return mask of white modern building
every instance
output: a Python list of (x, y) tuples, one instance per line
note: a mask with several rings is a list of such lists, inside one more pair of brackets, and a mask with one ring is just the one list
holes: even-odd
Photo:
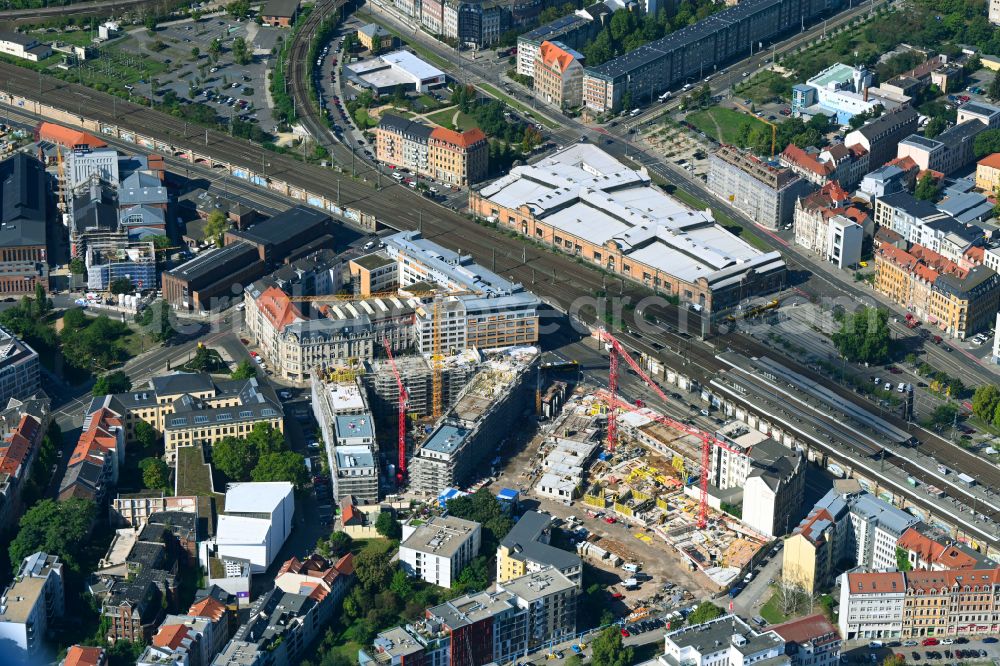
[(843, 215), (835, 215), (828, 221), (825, 255), (826, 259), (841, 269), (856, 267), (861, 258), (864, 230), (862, 226), (853, 220)]
[(450, 516), (437, 516), (419, 524), (409, 522), (403, 525), (403, 540), (399, 548), (399, 559), (402, 569), (407, 575), (444, 588), (450, 588), (464, 567), (479, 554), (481, 542), (481, 527), (479, 523)]
[(896, 572), (895, 574), (879, 573), (845, 573), (840, 576), (840, 609), (838, 621), (841, 637), (863, 639), (894, 638), (899, 636), (902, 630), (906, 588), (904, 573)]
[(399, 86), (423, 93), (446, 82), (445, 73), (408, 51), (401, 50), (345, 66), (348, 76), (359, 83), (380, 93), (393, 91)]
[(784, 641), (772, 632), (758, 633), (737, 616), (727, 615), (705, 623), (675, 630), (666, 634), (664, 654), (658, 658), (658, 662), (665, 666), (747, 666), (754, 663), (764, 661), (770, 666), (790, 662), (780, 660), (784, 655)]
[(6, 31), (0, 31), (0, 53), (34, 62), (43, 60), (51, 55), (52, 51), (49, 45), (40, 42), (32, 36), (22, 33)]
[[(40, 654), (50, 620), (64, 615), (64, 587), (62, 575), (62, 565), (57, 556), (39, 552), (24, 559), (13, 582), (8, 586), (0, 600), (0, 663), (17, 663), (20, 659), (32, 664), (42, 659)], [(5, 651), (12, 647), (12, 654), (5, 656)]]
[(291, 531), (295, 509), (293, 484), (286, 482), (252, 482), (231, 484), (226, 493), (225, 513), (219, 517), (215, 540), (219, 557), (244, 559), (250, 561), (253, 573), (265, 571), (278, 553)]

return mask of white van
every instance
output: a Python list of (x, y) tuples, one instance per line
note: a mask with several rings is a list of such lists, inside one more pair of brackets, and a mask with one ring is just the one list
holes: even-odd
[(632, 117), (638, 116), (641, 112), (641, 109), (637, 108), (632, 110), (629, 114)]

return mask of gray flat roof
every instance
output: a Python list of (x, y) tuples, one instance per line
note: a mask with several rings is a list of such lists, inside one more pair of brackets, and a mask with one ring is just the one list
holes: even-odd
[(581, 565), (581, 560), (578, 555), (547, 544), (542, 542), (543, 533), (550, 525), (551, 519), (548, 515), (532, 511), (526, 511), (515, 525), (501, 541), (501, 545), (509, 549), (512, 557), (516, 559), (525, 559), (553, 566), (561, 570), (567, 568)]

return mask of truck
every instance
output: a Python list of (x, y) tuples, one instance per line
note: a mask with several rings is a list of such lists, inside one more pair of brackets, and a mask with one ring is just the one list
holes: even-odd
[(634, 574), (638, 572), (640, 568), (640, 564), (631, 563), (627, 563), (622, 565), (623, 570)]
[(629, 590), (636, 589), (638, 586), (638, 582), (636, 578), (632, 577), (623, 581), (622, 586), (624, 589)]

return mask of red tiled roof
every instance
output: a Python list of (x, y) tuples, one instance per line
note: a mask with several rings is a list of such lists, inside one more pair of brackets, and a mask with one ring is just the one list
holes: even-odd
[(359, 512), (353, 504), (349, 504), (343, 508), (341, 518), (343, 526), (348, 524), (360, 516)]
[(209, 618), (213, 621), (217, 621), (223, 617), (226, 611), (226, 607), (218, 600), (210, 595), (192, 604), (189, 609), (188, 613), (193, 616)]
[(904, 575), (899, 572), (875, 572), (871, 573), (847, 573), (850, 594), (880, 593), (891, 593), (896, 592), (903, 593), (905, 589)]
[(486, 141), (486, 135), (478, 128), (474, 128), (463, 132), (459, 132), (441, 127), (437, 127), (431, 131), (431, 138), (466, 149), (480, 142)]
[(973, 246), (965, 251), (964, 256), (966, 257), (975, 263), (980, 264), (984, 263), (985, 253), (985, 248), (978, 246)]
[(8, 437), (0, 451), (0, 473), (6, 473), (13, 476), (31, 455), (32, 448), (36, 445), (39, 433), (40, 423), (37, 419), (29, 415), (23, 415), (17, 427)]
[(68, 465), (72, 466), (91, 456), (101, 457), (117, 449), (117, 440), (112, 431), (113, 427), (121, 427), (122, 423), (120, 415), (107, 408), (101, 408), (92, 415), (90, 428), (81, 435), (75, 448), (70, 457)]
[(810, 153), (793, 144), (789, 144), (780, 156), (792, 164), (821, 176), (825, 177), (830, 175), (834, 168), (829, 164), (820, 162), (816, 155)]
[(977, 162), (977, 165), (996, 169), (1000, 169), (1000, 153), (994, 153), (987, 156)]
[(272, 286), (265, 290), (256, 301), (258, 308), (273, 327), (280, 332), (288, 325), (304, 318), (299, 310), (282, 290)]
[(97, 148), (106, 147), (107, 144), (91, 134), (52, 123), (48, 122), (44, 122), (39, 125), (38, 130), (39, 138), (65, 147), (86, 146), (92, 148)]
[(551, 67), (556, 64), (560, 72), (565, 72), (568, 67), (573, 63), (574, 56), (552, 42), (545, 41), (540, 45), (538, 57), (546, 67)]
[(841, 640), (837, 628), (821, 614), (817, 614), (770, 627), (770, 630), (776, 633), (787, 642), (792, 642), (800, 644), (811, 642), (815, 645), (823, 645)]
[(810, 513), (806, 520), (795, 529), (795, 533), (800, 534), (811, 542), (815, 543), (822, 535), (813, 533), (813, 529), (818, 521), (825, 520), (832, 523), (834, 519), (827, 509), (824, 508), (817, 511)]
[(157, 632), (152, 638), (152, 644), (157, 647), (167, 647), (171, 649), (177, 649), (188, 635), (190, 629), (186, 625), (180, 624), (162, 625)]
[(62, 666), (102, 666), (107, 662), (103, 648), (97, 647), (89, 647), (77, 645), (73, 645), (68, 650)]

